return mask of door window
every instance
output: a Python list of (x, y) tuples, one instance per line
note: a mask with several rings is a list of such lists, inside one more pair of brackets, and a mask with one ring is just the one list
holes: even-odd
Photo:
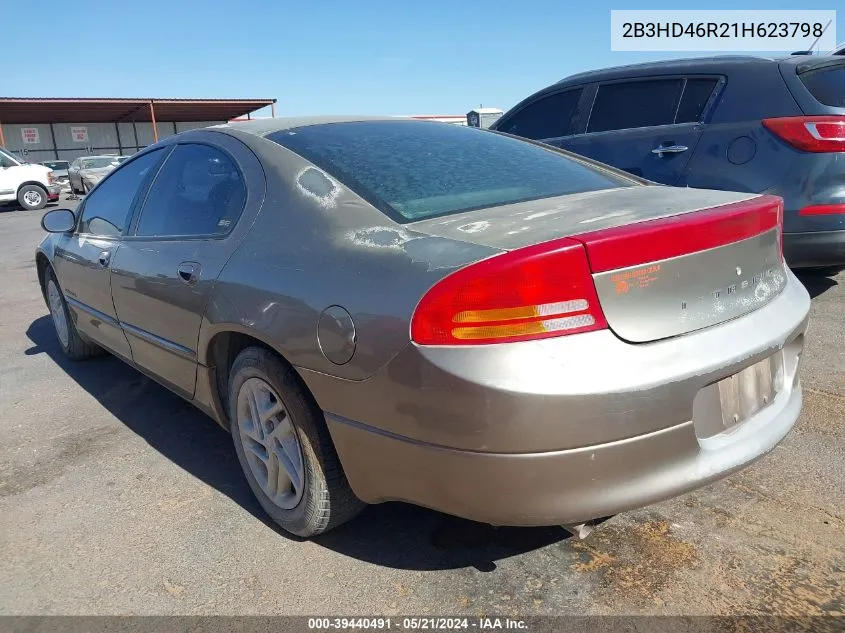
[(682, 79), (662, 79), (600, 85), (598, 90), (590, 117), (587, 133), (673, 124), (675, 116), (675, 112), (682, 83)]
[(505, 123), (497, 128), (500, 131), (531, 139), (541, 139), (562, 137), (576, 133), (575, 126), (577, 121), (578, 105), (582, 90), (576, 89), (546, 96), (530, 104), (518, 112)]
[(713, 78), (693, 78), (686, 81), (683, 93), (675, 120), (675, 123), (681, 123), (696, 122), (700, 121), (705, 107), (717, 83), (717, 79)]
[(79, 232), (109, 237), (117, 237), (125, 232), (133, 203), (142, 187), (153, 174), (164, 153), (164, 149), (157, 149), (127, 163), (114, 171), (89, 194), (85, 200)]
[(142, 210), (136, 231), (138, 236), (191, 236), (220, 235), (228, 233), (242, 212), (246, 199), (246, 187), (239, 169), (228, 155), (208, 145), (185, 144), (178, 146), (167, 159), (151, 187)]

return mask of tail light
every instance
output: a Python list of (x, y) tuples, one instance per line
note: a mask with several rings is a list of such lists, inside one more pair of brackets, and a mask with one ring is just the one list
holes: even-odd
[(426, 293), (415, 310), (411, 324), (411, 339), (420, 345), (471, 345), (532, 340), (603, 329), (608, 325), (601, 310), (583, 244), (568, 238), (562, 238), (495, 256), (459, 270), (441, 280)]
[(813, 205), (802, 208), (799, 212), (799, 216), (829, 215), (840, 214), (845, 214), (845, 204), (827, 204), (825, 205)]
[(761, 195), (750, 199), (689, 213), (615, 227), (577, 235), (572, 238), (583, 242), (586, 246), (591, 270), (596, 273), (648, 263), (714, 248), (750, 238), (775, 228), (780, 229), (780, 253), (782, 258), (782, 238), (783, 200), (779, 196)]
[(780, 257), (783, 262), (782, 237), (783, 200), (777, 196), (761, 195), (747, 200), (693, 212), (585, 233), (534, 245), (492, 257), (457, 271), (441, 280), (426, 293), (415, 310), (411, 324), (411, 339), (420, 345), (471, 345), (531, 340), (605, 329), (608, 325), (598, 300), (592, 274), (638, 266), (714, 248), (747, 239), (778, 228)]
[(762, 124), (771, 132), (794, 147), (803, 151), (819, 153), (828, 152), (845, 152), (845, 116), (795, 116), (763, 119)]
[(48, 185), (52, 185), (56, 182), (55, 175), (53, 171), (49, 171), (51, 172), (48, 172), (47, 177)]

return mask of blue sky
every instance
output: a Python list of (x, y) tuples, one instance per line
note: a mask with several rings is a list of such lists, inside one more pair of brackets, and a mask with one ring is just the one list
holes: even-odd
[[(42, 36), (38, 43), (20, 41), (15, 56), (6, 56), (0, 79), (0, 96), (120, 97), (277, 97), (276, 115), (347, 113), (386, 114), (460, 114), (479, 105), (508, 108), (535, 90), (577, 71), (648, 60), (688, 56), (692, 53), (626, 53), (610, 51), (610, 9), (835, 9), (837, 4), (775, 0), (736, 2), (633, 2), (621, 0), (464, 0), (415, 2), (411, 0), (294, 2), (287, 0), (244, 4), (183, 0), (132, 2), (87, 0), (83, 1), (5, 2), (2, 22)], [(838, 37), (845, 39), (845, 9), (837, 15)], [(35, 32), (24, 27), (36, 23)]]

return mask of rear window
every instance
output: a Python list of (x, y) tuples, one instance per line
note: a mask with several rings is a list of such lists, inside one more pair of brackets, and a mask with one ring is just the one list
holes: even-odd
[(683, 93), (675, 119), (675, 123), (681, 123), (696, 122), (700, 121), (705, 107), (709, 100), (711, 95), (717, 84), (717, 79), (713, 78), (696, 78), (687, 80), (683, 89)]
[(845, 107), (845, 65), (837, 65), (807, 72), (799, 75), (802, 82), (815, 99), (824, 105), (836, 107)]
[(300, 155), (331, 175), (398, 222), (408, 222), (481, 208), (630, 185), (631, 181), (580, 162), (555, 151), (489, 131), (443, 123), (398, 120), (323, 124), (281, 131), (267, 137)]

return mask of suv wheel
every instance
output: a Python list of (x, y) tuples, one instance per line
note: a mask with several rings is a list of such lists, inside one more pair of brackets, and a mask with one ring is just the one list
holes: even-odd
[(43, 187), (36, 185), (24, 185), (18, 192), (17, 201), (26, 210), (40, 210), (47, 204), (47, 192)]

